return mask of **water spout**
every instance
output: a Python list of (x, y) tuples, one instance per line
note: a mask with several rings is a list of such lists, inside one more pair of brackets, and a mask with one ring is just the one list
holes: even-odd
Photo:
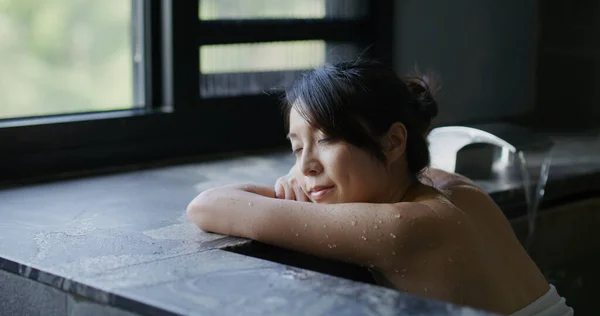
[[(510, 168), (513, 161), (518, 165), (518, 171), (525, 195), (525, 200), (527, 207), (528, 235), (525, 244), (526, 250), (530, 247), (534, 240), (538, 208), (545, 193), (545, 188), (549, 174), (552, 156), (553, 141), (548, 138), (533, 133), (523, 128), (505, 124), (488, 124), (471, 127), (461, 126), (452, 126), (437, 128), (431, 131), (428, 137), (431, 156), (431, 166), (450, 172), (457, 172), (458, 152), (467, 146), (473, 144), (486, 144), (494, 146), (499, 154), (492, 157), (485, 157), (481, 155), (475, 159), (484, 161), (484, 165), (470, 161), (461, 164), (473, 168), (485, 168), (490, 171), (505, 171)], [(526, 156), (528, 151), (537, 152), (543, 152), (544, 154), (539, 171), (539, 176), (533, 189), (534, 180), (531, 176), (531, 172), (527, 162)]]

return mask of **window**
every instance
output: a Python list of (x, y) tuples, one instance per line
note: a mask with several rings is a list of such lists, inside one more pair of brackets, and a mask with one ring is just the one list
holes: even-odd
[(16, 180), (67, 172), (160, 161), (214, 153), (273, 148), (285, 144), (278, 93), (301, 72), (327, 62), (354, 58), (361, 54), (391, 63), (393, 0), (202, 0), (190, 1), (168, 0), (46, 0), (0, 0), (0, 96), (0, 180)]
[(214, 45), (202, 46), (200, 51), (201, 95), (206, 98), (257, 94), (281, 90), (293, 82), (301, 72), (323, 64), (328, 60), (338, 59), (345, 60), (354, 58), (359, 55), (357, 47), (347, 44), (333, 45), (321, 40), (312, 40), (308, 41), (297, 41), (239, 44)]
[[(245, 23), (248, 28), (256, 28), (255, 34), (242, 35), (236, 40), (227, 40), (228, 44), (200, 46), (201, 98), (209, 98), (258, 94), (275, 90), (280, 90), (293, 82), (300, 72), (323, 64), (327, 61), (352, 59), (357, 57), (364, 45), (359, 37), (346, 39), (340, 37), (341, 32), (351, 31), (367, 15), (367, 0), (307, 0), (303, 1), (287, 0), (258, 0), (254, 1), (232, 0), (199, 0), (199, 16), (201, 21), (214, 22), (225, 28), (228, 22)], [(261, 32), (268, 32), (269, 25), (272, 30), (281, 28), (281, 32), (302, 32), (302, 27), (321, 24), (321, 30), (330, 30), (332, 36), (325, 35), (321, 38), (314, 32), (311, 40), (265, 41), (256, 38)], [(348, 29), (343, 29), (344, 24)]]
[(199, 16), (201, 20), (236, 20), (259, 19), (322, 19), (326, 18), (345, 19), (351, 19), (362, 18), (366, 16), (368, 11), (368, 1), (364, 0), (259, 0), (249, 1), (245, 0), (199, 0)]
[(90, 1), (62, 0), (35, 1), (30, 0), (5, 0), (0, 2), (0, 83), (0, 118), (9, 118), (124, 109), (143, 106), (143, 98), (134, 99), (134, 68), (143, 62), (143, 56), (132, 40), (132, 25), (134, 15), (132, 1), (118, 0)]

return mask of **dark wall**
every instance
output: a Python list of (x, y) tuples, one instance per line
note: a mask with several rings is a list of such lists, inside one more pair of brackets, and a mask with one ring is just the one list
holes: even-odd
[(443, 89), (439, 92), (440, 114), (437, 124), (498, 119), (517, 116), (533, 111), (535, 104), (535, 83), (537, 44), (537, 25), (538, 3), (534, 0), (395, 0), (395, 67), (400, 74), (404, 74), (417, 64), (421, 70), (429, 68), (437, 72), (442, 77)]
[(541, 30), (539, 46), (538, 77), (536, 115), (545, 126), (572, 127), (600, 126), (600, 59), (600, 1), (594, 0), (566, 1), (550, 0), (540, 1), (540, 20)]

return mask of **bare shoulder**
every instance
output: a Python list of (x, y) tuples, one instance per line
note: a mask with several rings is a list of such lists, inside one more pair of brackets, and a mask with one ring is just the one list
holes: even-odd
[(468, 185), (459, 185), (461, 186), (456, 186), (449, 190), (447, 197), (450, 202), (464, 211), (475, 210), (478, 212), (489, 210), (499, 211), (499, 207), (487, 192), (476, 186)]
[[(439, 194), (430, 197), (419, 202), (426, 205), (439, 215), (439, 220), (435, 221), (436, 228), (440, 233), (445, 232), (444, 238), (448, 238), (452, 239), (464, 237), (485, 227), (487, 231), (499, 229), (503, 231), (509, 231), (510, 226), (503, 212), (487, 192), (474, 185), (465, 184), (456, 186)], [(473, 229), (466, 229), (468, 227)]]
[(444, 224), (444, 220), (449, 217), (454, 217), (459, 216), (464, 212), (453, 202), (457, 197), (461, 199), (469, 198), (475, 195), (479, 197), (485, 195), (479, 188), (467, 184), (459, 186), (455, 186), (451, 189), (440, 190), (440, 189), (424, 186), (414, 200), (406, 206), (404, 206), (404, 212), (410, 212), (435, 225)]
[(412, 202), (399, 203), (396, 205), (399, 216), (404, 219), (402, 227), (402, 231), (406, 232), (409, 237), (409, 241), (415, 242), (420, 244), (427, 243), (435, 243), (443, 239), (447, 240), (460, 225), (461, 221), (466, 221), (466, 216), (464, 212), (447, 198), (442, 194), (433, 194)]
[(411, 214), (411, 217), (417, 221), (412, 226), (421, 226), (413, 233), (418, 233), (422, 230), (421, 237), (434, 242), (438, 239), (442, 239), (448, 241), (463, 234), (458, 232), (463, 231), (466, 225), (470, 220), (470, 213), (464, 209), (464, 204), (457, 202), (457, 196), (460, 201), (469, 201), (473, 202), (473, 196), (476, 199), (485, 198), (485, 192), (482, 192), (476, 187), (465, 185), (464, 191), (457, 186), (458, 192), (445, 190), (444, 192), (433, 189), (425, 190), (426, 193), (417, 198), (409, 207), (405, 207), (402, 212)]

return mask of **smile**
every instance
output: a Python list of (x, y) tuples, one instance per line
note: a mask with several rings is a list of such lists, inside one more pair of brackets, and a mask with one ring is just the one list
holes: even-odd
[(310, 193), (311, 198), (314, 200), (318, 200), (322, 199), (329, 193), (334, 189), (334, 186), (330, 186), (332, 187), (322, 187), (314, 188)]

